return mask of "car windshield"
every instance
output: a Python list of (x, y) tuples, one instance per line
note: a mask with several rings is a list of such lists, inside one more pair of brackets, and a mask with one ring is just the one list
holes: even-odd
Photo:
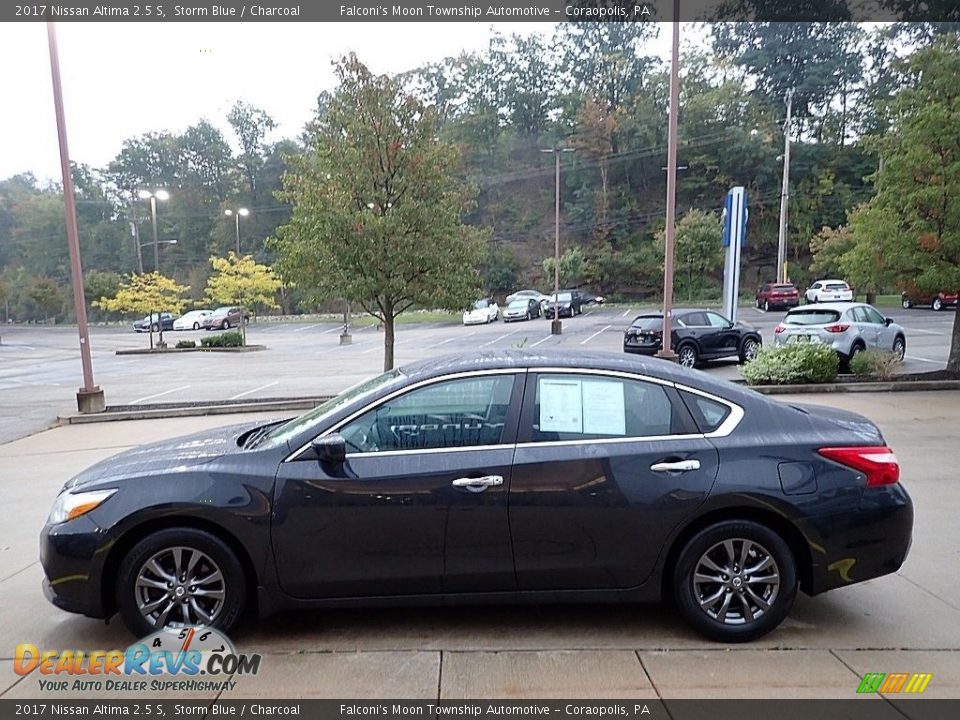
[(662, 331), (662, 316), (642, 316), (635, 319), (630, 327), (645, 331)]
[(518, 300), (514, 300), (508, 305), (508, 309), (525, 309), (528, 305), (529, 300), (525, 299)]
[(489, 300), (480, 300), (475, 302), (473, 308), (477, 310), (486, 309), (489, 305)]
[(557, 295), (558, 302), (570, 302), (572, 298), (572, 294), (568, 292), (564, 292)]
[(801, 310), (788, 313), (784, 320), (784, 324), (805, 326), (810, 325), (821, 325), (831, 323), (837, 321), (840, 317), (840, 312), (835, 310), (817, 309), (815, 310)]
[(363, 397), (372, 393), (403, 375), (398, 369), (393, 369), (371, 379), (366, 380), (329, 399), (312, 410), (275, 428), (264, 436), (263, 442), (268, 442), (275, 445), (286, 441), (318, 423), (325, 417)]

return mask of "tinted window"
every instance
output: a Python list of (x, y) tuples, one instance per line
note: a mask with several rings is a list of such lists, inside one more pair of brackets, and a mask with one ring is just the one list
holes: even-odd
[(729, 322), (721, 316), (715, 313), (706, 313), (706, 316), (710, 325), (714, 327), (721, 328), (729, 326)]
[(833, 310), (801, 310), (788, 313), (784, 321), (785, 324), (792, 325), (819, 325), (831, 323), (837, 321), (840, 317), (840, 312)]
[(832, 283), (826, 285), (826, 289), (831, 290), (845, 290), (849, 289), (846, 283)]
[(608, 438), (644, 437), (670, 435), (673, 423), (673, 407), (663, 386), (638, 380), (602, 376), (549, 374), (538, 377), (533, 422), (532, 441), (585, 440)]
[(682, 392), (684, 400), (694, 416), (698, 426), (704, 433), (716, 431), (730, 413), (730, 408), (725, 404), (692, 393)]
[(340, 433), (346, 439), (348, 452), (358, 453), (401, 450), (421, 450), (499, 444), (502, 438), (514, 381), (513, 374), (455, 379), (437, 383), (411, 391), (370, 410), (341, 428)]
[(631, 325), (631, 327), (645, 331), (662, 331), (663, 324), (661, 316), (642, 316), (634, 319)]
[(873, 307), (864, 306), (860, 308), (864, 312), (868, 322), (876, 324), (885, 324), (885, 318), (878, 312)]
[(689, 313), (678, 317), (677, 319), (680, 324), (687, 327), (699, 327), (708, 326), (709, 324), (705, 314), (701, 312), (696, 312), (694, 313)]
[(557, 297), (559, 302), (568, 302), (572, 301), (572, 297), (571, 293), (568, 292), (564, 293), (560, 293)]
[(795, 290), (795, 286), (791, 284), (786, 284), (784, 285), (774, 285), (773, 288), (775, 291), (782, 292), (791, 292)]
[(862, 307), (853, 307), (846, 313), (853, 321), (860, 323), (870, 323), (869, 317)]

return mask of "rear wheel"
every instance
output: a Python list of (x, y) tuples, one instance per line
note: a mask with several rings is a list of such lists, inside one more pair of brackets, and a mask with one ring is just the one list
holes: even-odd
[(239, 623), (245, 604), (245, 584), (242, 566), (236, 556), (222, 540), (207, 532), (191, 528), (171, 528), (151, 534), (136, 544), (123, 560), (117, 579), (116, 596), (117, 606), (126, 626), (136, 635), (142, 636), (171, 625), (203, 625), (217, 628), (228, 633)]
[(157, 332), (159, 331), (159, 327), (157, 324), (153, 324), (151, 327), (152, 332)]
[(193, 330), (199, 330), (200, 326), (198, 322), (195, 322), (193, 325)]
[(708, 638), (723, 642), (745, 642), (761, 637), (776, 628), (788, 614), (795, 599), (797, 588), (796, 564), (788, 545), (781, 537), (765, 526), (751, 521), (728, 520), (709, 526), (693, 537), (680, 553), (674, 573), (673, 589), (681, 614), (688, 623)]
[(901, 361), (905, 359), (906, 345), (905, 338), (901, 336), (897, 336), (894, 342), (892, 350), (893, 352)]
[(902, 300), (902, 306), (904, 309), (908, 309), (912, 308), (913, 304), (911, 300), (907, 297), (903, 297)]
[(224, 320), (221, 324), (221, 329), (223, 330), (227, 330), (231, 327), (228, 320)]
[(937, 297), (932, 300), (931, 306), (934, 311), (941, 311), (943, 308), (943, 303), (941, 298)]
[(678, 361), (681, 366), (691, 368), (696, 366), (698, 359), (698, 354), (696, 349), (692, 344), (687, 344), (680, 347), (678, 351)]

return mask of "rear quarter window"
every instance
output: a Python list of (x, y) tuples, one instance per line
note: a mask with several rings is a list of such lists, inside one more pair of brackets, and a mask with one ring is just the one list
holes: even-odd
[(681, 391), (681, 395), (701, 432), (708, 433), (717, 430), (731, 413), (730, 407), (720, 402), (686, 391)]

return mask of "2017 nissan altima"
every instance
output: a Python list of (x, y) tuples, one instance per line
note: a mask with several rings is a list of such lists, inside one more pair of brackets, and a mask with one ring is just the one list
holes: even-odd
[(149, 445), (102, 461), (68, 482), (57, 498), (40, 538), (45, 594), (58, 607), (101, 619), (118, 611), (131, 631), (142, 635), (169, 624), (206, 624), (230, 631), (252, 604), (262, 616), (282, 609), (356, 605), (586, 601), (654, 601), (670, 595), (689, 624), (710, 638), (731, 642), (752, 640), (776, 628), (790, 611), (798, 588), (812, 595), (897, 571), (910, 547), (914, 513), (895, 456), (872, 421), (850, 412), (783, 403), (664, 361), (597, 353), (545, 353), (516, 350), (441, 358), (386, 372), (294, 420), (233, 426)]

